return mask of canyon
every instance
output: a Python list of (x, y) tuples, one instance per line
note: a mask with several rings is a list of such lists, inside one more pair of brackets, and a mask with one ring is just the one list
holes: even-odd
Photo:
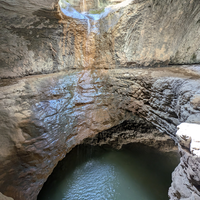
[(162, 151), (173, 151), (177, 149), (174, 143), (178, 143), (181, 160), (172, 177), (173, 181), (168, 193), (171, 200), (200, 198), (199, 189), (200, 184), (196, 177), (199, 172), (199, 158), (194, 156), (180, 141), (176, 136), (177, 126), (184, 122), (195, 124), (200, 124), (200, 7), (198, 0), (127, 0), (115, 5), (111, 5), (100, 14), (94, 15), (78, 13), (74, 8), (56, 0), (16, 0), (12, 1), (0, 0), (0, 25), (1, 29), (0, 46), (0, 159), (0, 192), (16, 200), (35, 200), (44, 183), (59, 161), (74, 147), (79, 144), (84, 143), (95, 145), (109, 144), (115, 148), (120, 148), (125, 143), (141, 143), (158, 149)]

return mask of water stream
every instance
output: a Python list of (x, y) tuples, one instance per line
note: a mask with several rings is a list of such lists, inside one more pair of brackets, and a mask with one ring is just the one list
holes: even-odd
[(116, 200), (168, 200), (168, 189), (171, 184), (171, 173), (177, 165), (179, 161), (177, 153), (162, 153), (147, 147), (139, 145), (127, 145), (120, 150), (112, 149), (108, 147), (99, 147), (83, 146), (83, 145), (75, 148), (67, 155), (65, 159), (60, 162), (45, 184), (38, 197), (38, 200)]

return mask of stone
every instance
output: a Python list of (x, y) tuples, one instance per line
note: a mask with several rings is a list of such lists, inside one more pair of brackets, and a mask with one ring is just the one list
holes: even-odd
[(0, 200), (13, 200), (13, 198), (8, 197), (4, 195), (0, 192)]
[(184, 147), (185, 147), (189, 149), (191, 154), (195, 156), (200, 157), (200, 125), (198, 124), (183, 123), (178, 126), (178, 127), (177, 126), (178, 130), (176, 134), (177, 138), (178, 137), (180, 145)]
[(180, 200), (193, 199), (199, 199), (200, 197), (200, 190), (199, 192), (200, 184), (200, 162), (199, 155), (200, 157), (199, 151), (200, 151), (199, 147), (199, 143), (200, 125), (198, 124), (183, 123), (178, 126), (178, 129), (176, 135), (178, 139), (180, 145), (179, 148), (179, 152), (181, 156), (180, 163), (175, 170), (172, 175), (172, 184), (169, 190), (169, 196), (171, 200), (175, 200), (180, 199)]
[(111, 7), (109, 12), (102, 13), (102, 16), (98, 22), (91, 17), (75, 13), (77, 18), (64, 15), (56, 0), (44, 1), (35, 1), (15, 0), (11, 2), (2, 0), (0, 7), (0, 25), (2, 37), (0, 37), (0, 49), (1, 53), (0, 58), (1, 62), (0, 73), (0, 78), (19, 77), (30, 75), (52, 73), (70, 69), (97, 68), (107, 69), (116, 68), (125, 68), (157, 66), (164, 66), (167, 64), (195, 64), (200, 62), (200, 42), (198, 38), (200, 25), (199, 21), (200, 17), (200, 6), (198, 1), (186, 1), (178, 0), (172, 1), (166, 0), (162, 1), (142, 0), (128, 0)]
[[(180, 66), (177, 67), (141, 69), (85, 70), (74, 70), (44, 75), (37, 75), (13, 79), (4, 79), (3, 84), (0, 88), (0, 94), (1, 120), (0, 129), (2, 145), (0, 147), (0, 157), (2, 165), (0, 167), (0, 187), (5, 194), (12, 197), (16, 200), (21, 200), (29, 198), (31, 200), (36, 198), (43, 184), (58, 162), (75, 146), (85, 141), (86, 138), (98, 138), (98, 134), (108, 130), (105, 134), (106, 142), (103, 140), (97, 143), (102, 144), (107, 143), (118, 148), (127, 143), (142, 143), (158, 149), (167, 151), (174, 150), (174, 141), (164, 134), (169, 134), (171, 138), (175, 138), (175, 134), (176, 126), (193, 115), (195, 116), (199, 111), (191, 102), (193, 98), (200, 90), (199, 78), (186, 73)], [(115, 131), (111, 133), (110, 129), (129, 120), (130, 122), (129, 130), (119, 132)], [(107, 137), (107, 132), (112, 135)], [(138, 94), (134, 97), (133, 98), (133, 94)], [(12, 179), (12, 188), (10, 182)]]
[[(197, 0), (184, 1), (180, 0), (153, 0), (128, 0), (116, 5), (111, 6), (110, 11), (102, 13), (101, 18), (97, 21), (93, 18), (74, 11), (66, 16), (56, 0), (16, 0), (10, 1), (2, 0), (0, 7), (0, 27), (1, 31), (0, 44), (0, 164), (0, 189), (2, 193), (17, 200), (35, 200), (44, 183), (59, 161), (75, 146), (90, 138), (95, 139), (101, 133), (106, 135), (108, 144), (112, 144), (118, 148), (128, 142), (138, 142), (161, 149), (166, 149), (169, 143), (169, 150), (174, 148), (173, 143), (166, 134), (177, 142), (175, 135), (177, 125), (186, 122), (199, 123), (200, 112), (199, 107), (200, 83), (199, 65), (200, 59), (200, 46), (199, 33), (200, 5)], [(183, 174), (186, 185), (182, 179), (178, 180), (184, 186), (190, 188), (180, 193), (185, 198), (195, 197), (199, 192), (193, 186), (199, 182), (198, 175), (196, 179), (188, 177), (192, 172), (189, 167), (186, 174), (177, 168), (177, 173)], [(108, 132), (103, 132), (131, 120), (134, 130), (115, 132), (108, 137)], [(196, 162), (186, 150), (180, 150), (185, 157), (181, 161), (182, 166), (187, 157), (194, 167)], [(141, 122), (143, 126), (139, 126), (137, 122)], [(78, 15), (72, 19), (73, 14)], [(176, 193), (178, 199), (180, 194)]]
[(156, 129), (156, 126), (155, 126), (141, 118), (135, 117), (130, 120), (127, 120), (120, 124), (97, 134), (93, 137), (91, 138), (87, 138), (82, 142), (85, 144), (94, 145), (92, 146), (100, 145), (98, 146), (107, 145), (111, 146), (116, 149), (121, 149), (123, 145), (130, 144), (142, 144), (158, 150), (158, 151), (171, 152), (177, 152), (177, 146), (175, 146), (175, 142), (168, 135), (160, 133), (160, 131)]

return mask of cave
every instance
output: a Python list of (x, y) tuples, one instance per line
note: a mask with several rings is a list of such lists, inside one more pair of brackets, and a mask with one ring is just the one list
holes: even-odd
[(179, 164), (172, 173), (172, 181), (168, 194), (170, 200), (200, 200), (199, 150), (200, 136), (200, 45), (200, 5), (198, 0), (121, 0), (117, 1), (105, 0), (82, 1), (78, 0), (30, 0), (1, 0), (0, 5), (0, 25), (1, 29), (0, 46), (0, 193), (0, 199), (29, 200), (36, 200), (38, 195), (48, 178), (59, 163), (79, 147), (88, 146), (95, 148), (107, 147), (117, 152), (122, 150), (130, 145), (143, 145), (143, 148), (151, 148), (159, 152), (179, 152), (180, 156)]
[(69, 199), (67, 200), (76, 199), (94, 199), (98, 200), (103, 199), (113, 199), (117, 200), (124, 199), (128, 200), (135, 199), (142, 200), (146, 199), (151, 200), (168, 200), (168, 190), (171, 184), (171, 174), (174, 169), (179, 163), (179, 156), (177, 156), (177, 152), (162, 152), (143, 145), (129, 143), (118, 150), (107, 145), (99, 146), (93, 146), (84, 144), (77, 146), (70, 152), (66, 156), (62, 161), (60, 161), (44, 185), (38, 196), (38, 200), (46, 200), (50, 199), (52, 200)]

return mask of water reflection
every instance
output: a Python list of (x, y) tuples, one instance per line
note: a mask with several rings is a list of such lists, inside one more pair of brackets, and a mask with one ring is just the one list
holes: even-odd
[(100, 200), (105, 199), (116, 200), (120, 200), (124, 199), (129, 200), (163, 200), (168, 199), (167, 193), (171, 182), (171, 173), (178, 164), (178, 158), (177, 154), (167, 153), (160, 153), (147, 147), (128, 145), (121, 150), (115, 150), (108, 148), (85, 146), (81, 146), (77, 147), (70, 152), (63, 161), (59, 163), (53, 173), (49, 178), (39, 195), (38, 200), (77, 200), (81, 199), (88, 200)]

